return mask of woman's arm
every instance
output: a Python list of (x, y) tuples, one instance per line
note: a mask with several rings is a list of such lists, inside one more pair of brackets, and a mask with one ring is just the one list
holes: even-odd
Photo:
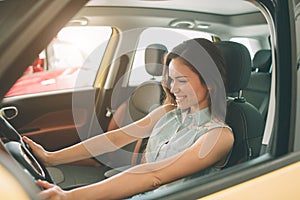
[[(60, 193), (66, 195), (66, 199), (92, 199), (119, 199), (131, 196), (136, 194), (154, 189), (163, 184), (179, 179), (216, 164), (222, 164), (229, 153), (232, 147), (234, 139), (232, 133), (226, 128), (218, 128), (212, 130), (200, 137), (194, 145), (180, 154), (159, 162), (145, 164), (137, 166), (101, 182), (91, 185), (75, 189), (67, 192), (63, 192), (59, 189), (50, 187), (50, 190), (46, 190), (40, 194), (44, 197), (48, 197)], [(43, 187), (45, 183), (41, 183)]]
[(39, 157), (42, 162), (47, 166), (49, 166), (67, 163), (95, 156), (116, 150), (140, 138), (148, 137), (157, 121), (167, 112), (175, 107), (171, 105), (165, 105), (158, 108), (150, 113), (145, 117), (138, 121), (119, 129), (115, 130), (96, 136), (67, 148), (53, 152), (49, 152), (44, 150), (41, 146), (37, 144), (28, 138), (24, 137), (24, 141), (31, 147), (35, 155)]

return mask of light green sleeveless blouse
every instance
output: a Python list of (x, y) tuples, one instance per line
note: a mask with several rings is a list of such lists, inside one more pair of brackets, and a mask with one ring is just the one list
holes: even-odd
[[(187, 110), (183, 111), (176, 109), (171, 111), (161, 118), (154, 128), (150, 137), (147, 145), (145, 157), (147, 162), (153, 162), (161, 160), (167, 158), (176, 154), (188, 148), (194, 144), (202, 135), (215, 128), (227, 128), (232, 131), (230, 127), (223, 122), (219, 120), (212, 118), (209, 108), (206, 108), (190, 115), (185, 115), (187, 112)], [(230, 154), (229, 154), (225, 163), (221, 166), (212, 166), (198, 172), (190, 176), (182, 178), (178, 180), (162, 186), (155, 190), (133, 196), (129, 199), (143, 199), (143, 195), (150, 193), (154, 193), (157, 191), (175, 184), (178, 184), (194, 177), (197, 177), (216, 172), (223, 168), (227, 164)]]
[(177, 154), (190, 147), (197, 141), (199, 137), (207, 132), (213, 128), (220, 127), (228, 127), (225, 123), (218, 120), (212, 118), (210, 112), (209, 108), (205, 108), (196, 112), (192, 114), (186, 114), (187, 110), (181, 111), (183, 110), (177, 109), (173, 110), (168, 113), (162, 118), (159, 121), (154, 128), (150, 137), (148, 141), (145, 157), (147, 162), (153, 162), (161, 160)]

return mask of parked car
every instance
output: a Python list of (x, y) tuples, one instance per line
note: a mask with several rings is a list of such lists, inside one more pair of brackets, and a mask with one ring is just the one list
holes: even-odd
[[(96, 74), (98, 67), (97, 65), (92, 65), (88, 63), (88, 56), (90, 56), (95, 48), (108, 40), (110, 36), (110, 28), (101, 26), (95, 27), (86, 26), (84, 27), (73, 26), (69, 27), (66, 27), (60, 30), (47, 47), (43, 50), (29, 67), (24, 71), (23, 75), (12, 87), (5, 96), (6, 97), (16, 96), (28, 94), (33, 94), (45, 92), (70, 89), (88, 86), (92, 85), (94, 77)], [(79, 70), (83, 75), (83, 73), (91, 75), (90, 81), (80, 82), (82, 83), (76, 82)], [(99, 55), (100, 60), (102, 55)]]
[[(259, 119), (238, 117), (238, 123), (232, 123), (235, 140), (230, 166), (216, 173), (203, 176), (194, 177), (187, 181), (166, 186), (140, 196), (143, 199), (300, 199), (298, 188), (300, 177), (300, 124), (300, 91), (299, 51), (300, 47), (300, 2), (295, 0), (286, 1), (274, 0), (228, 0), (224, 1), (210, 0), (169, 1), (89, 0), (75, 0), (13, 1), (0, 1), (1, 18), (0, 35), (0, 86), (0, 134), (1, 138), (0, 165), (1, 186), (0, 195), (1, 199), (39, 199), (37, 195), (42, 189), (35, 184), (35, 180), (44, 179), (54, 183), (67, 190), (99, 181), (109, 170), (137, 163), (140, 154), (135, 142), (115, 152), (56, 167), (46, 167), (36, 159), (20, 136), (29, 137), (50, 151), (58, 150), (107, 131), (125, 125), (142, 117), (161, 103), (159, 95), (150, 92), (144, 85), (150, 81), (158, 83), (161, 79), (160, 73), (147, 71), (147, 66), (164, 63), (148, 55), (149, 46), (157, 48), (154, 54), (170, 51), (175, 45), (187, 39), (201, 37), (216, 43), (222, 49), (226, 43), (237, 43), (246, 48), (249, 59), (239, 56), (241, 52), (224, 51), (226, 63), (232, 68), (231, 64), (242, 63), (239, 69), (249, 68), (249, 82), (241, 90), (227, 93), (229, 101), (234, 100), (244, 103), (259, 113)], [(41, 71), (27, 70), (38, 59), (43, 59)], [(140, 94), (157, 97), (155, 102), (139, 101)], [(137, 106), (125, 115), (124, 109), (128, 102), (138, 102)], [(230, 77), (237, 71), (228, 71)], [(249, 126), (240, 127), (241, 122)]]

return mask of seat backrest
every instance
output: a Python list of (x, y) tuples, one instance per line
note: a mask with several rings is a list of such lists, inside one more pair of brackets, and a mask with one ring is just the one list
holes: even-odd
[(242, 90), (245, 89), (248, 83), (251, 71), (251, 60), (249, 52), (247, 48), (241, 44), (228, 41), (215, 42), (219, 49), (223, 52), (227, 69), (227, 85), (226, 92), (229, 94), (237, 94), (236, 96), (228, 98), (227, 105), (226, 122), (233, 130), (235, 141), (227, 167), (234, 165), (259, 156), (263, 132), (263, 120), (262, 116), (254, 106), (246, 101), (242, 94)]
[(145, 116), (151, 111), (161, 105), (163, 101), (164, 93), (161, 84), (161, 82), (156, 80), (155, 77), (160, 77), (162, 76), (164, 61), (164, 57), (167, 53), (167, 49), (164, 45), (160, 44), (150, 44), (145, 50), (145, 68), (146, 72), (152, 76), (152, 79), (145, 82), (138, 86), (131, 96), (128, 101), (128, 105), (127, 114), (124, 124), (128, 124), (141, 118)]
[[(113, 130), (117, 128), (122, 127), (140, 119), (145, 116), (154, 109), (159, 106), (163, 104), (164, 94), (160, 81), (155, 80), (155, 78), (153, 77), (162, 76), (164, 62), (164, 58), (167, 52), (167, 48), (161, 44), (152, 44), (146, 47), (145, 54), (145, 68), (148, 73), (152, 76), (151, 80), (146, 81), (136, 88), (130, 96), (128, 100), (122, 103), (116, 110), (108, 126), (107, 130)], [(137, 142), (133, 151), (131, 160), (131, 164), (135, 164), (139, 162), (141, 158), (141, 152), (144, 148), (146, 144), (147, 140), (145, 138), (144, 140), (140, 139)], [(121, 155), (118, 157), (126, 157)], [(131, 152), (128, 149), (127, 152)], [(119, 152), (122, 154), (122, 151)]]
[(114, 114), (111, 122), (109, 126), (108, 125), (108, 130), (112, 130), (123, 126), (131, 123), (147, 115), (151, 111), (157, 107), (162, 104), (163, 98), (164, 96), (161, 84), (161, 82), (154, 79), (154, 77), (162, 76), (164, 56), (166, 55), (167, 49), (164, 45), (160, 44), (150, 44), (145, 50), (145, 69), (153, 78), (150, 80), (146, 81), (137, 87), (132, 93), (128, 99), (119, 106)]
[(256, 52), (253, 58), (252, 67), (252, 71), (261, 72), (270, 72), (271, 64), (272, 63), (271, 50), (269, 49), (261, 49)]
[(248, 102), (249, 102), (255, 106), (263, 116), (264, 119), (266, 119), (268, 107), (270, 90), (271, 80), (271, 75), (270, 71), (271, 65), (271, 50), (264, 49), (262, 50), (257, 51), (253, 59), (253, 64), (249, 82), (243, 93)]

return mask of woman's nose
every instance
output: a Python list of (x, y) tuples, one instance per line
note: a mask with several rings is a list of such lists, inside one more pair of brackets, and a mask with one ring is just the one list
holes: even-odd
[(178, 88), (177, 84), (173, 83), (171, 83), (170, 87), (171, 87), (170, 91), (171, 93), (175, 93), (178, 92), (179, 88)]

